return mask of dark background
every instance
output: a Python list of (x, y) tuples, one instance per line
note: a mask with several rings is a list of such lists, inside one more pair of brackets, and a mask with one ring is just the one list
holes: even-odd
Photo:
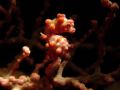
[[(44, 20), (47, 18), (51, 18), (51, 19), (55, 18), (57, 13), (65, 13), (68, 18), (72, 18), (75, 20), (75, 24), (76, 32), (74, 35), (70, 35), (71, 39), (70, 37), (71, 42), (75, 42), (73, 41), (80, 39), (84, 35), (86, 31), (92, 27), (90, 21), (90, 20), (94, 19), (98, 20), (99, 25), (102, 25), (103, 21), (104, 21), (105, 17), (109, 11), (109, 10), (101, 6), (100, 0), (17, 0), (17, 5), (21, 13), (21, 18), (23, 19), (24, 25), (25, 36), (27, 39), (31, 39), (31, 35), (35, 30), (39, 30), (36, 28), (35, 29), (36, 18), (41, 17), (41, 21), (39, 25), (39, 29), (44, 28)], [(98, 55), (98, 51), (96, 47), (90, 49), (83, 47), (78, 47), (74, 54), (72, 62), (78, 66), (84, 69), (89, 66), (96, 61)], [(110, 27), (109, 31), (106, 34), (104, 40), (106, 46), (112, 46), (113, 48), (120, 47), (120, 11), (117, 11), (116, 13), (116, 17), (113, 22), (113, 23)], [(17, 44), (13, 44), (7, 45), (9, 44), (4, 44), (0, 45), (0, 59), (1, 67), (3, 67), (7, 65), (6, 63), (8, 63), (12, 61), (16, 55), (20, 53), (21, 49), (21, 47), (25, 44), (23, 43), (15, 43)], [(101, 68), (102, 72), (107, 73), (108, 73), (116, 69), (118, 66), (120, 62), (120, 48), (118, 48), (110, 52), (106, 52), (106, 54), (104, 58), (104, 62), (101, 66)], [(42, 50), (38, 50), (37, 46), (36, 48), (35, 46), (32, 50), (31, 56), (34, 60), (35, 63), (37, 63), (43, 59), (45, 54)], [(26, 61), (24, 65), (22, 62), (21, 66), (21, 70), (26, 73), (30, 73), (33, 69), (35, 67), (28, 64), (27, 63)], [(96, 45), (97, 41), (97, 38), (96, 33), (94, 33), (83, 43), (91, 43)], [(9, 0), (0, 0), (0, 5), (4, 6), (7, 10), (9, 7)], [(0, 35), (2, 41), (5, 38), (4, 33), (7, 28), (7, 26), (4, 26), (5, 28), (0, 29)], [(75, 73), (74, 71), (66, 69), (66, 75), (70, 75), (71, 73)], [(14, 19), (12, 23), (16, 23), (16, 18), (13, 14), (13, 19)], [(113, 0), (111, 1), (116, 2), (120, 5), (120, 1), (118, 0)], [(29, 65), (27, 66), (27, 68), (25, 64)], [(77, 74), (76, 72), (75, 76)], [(29, 67), (29, 71), (28, 69)]]

